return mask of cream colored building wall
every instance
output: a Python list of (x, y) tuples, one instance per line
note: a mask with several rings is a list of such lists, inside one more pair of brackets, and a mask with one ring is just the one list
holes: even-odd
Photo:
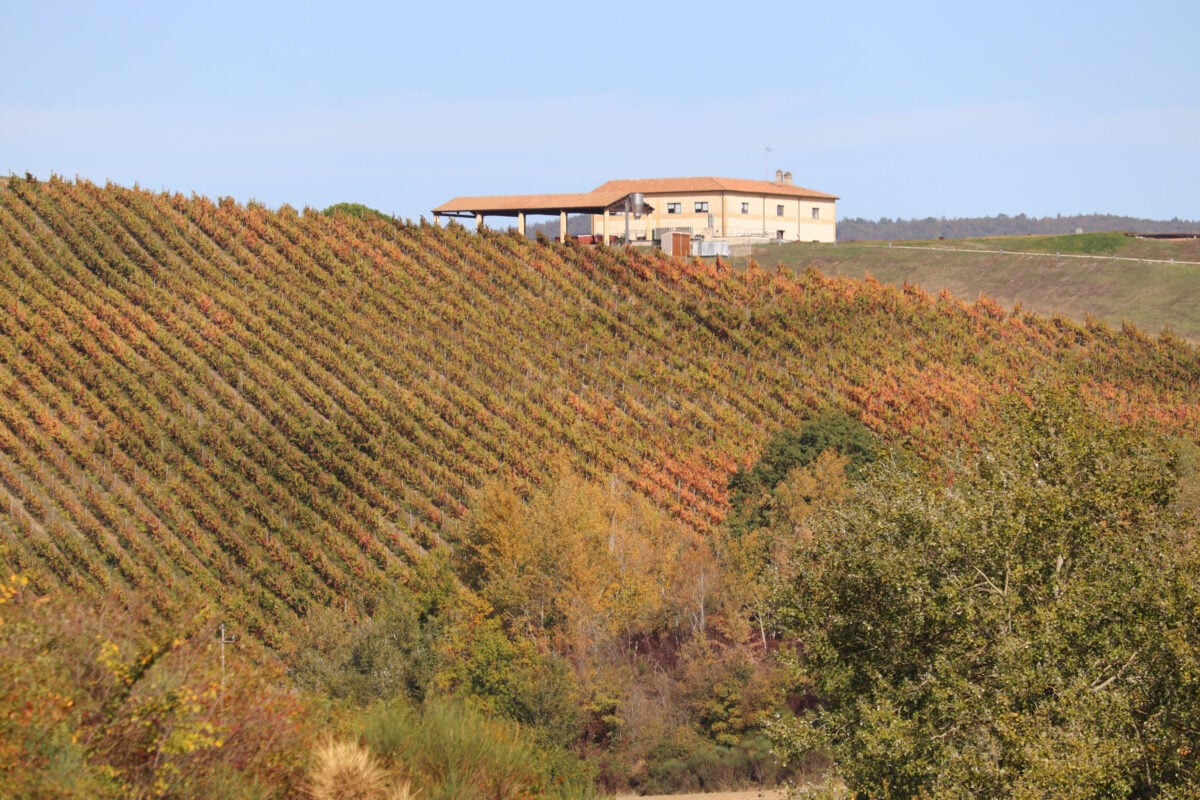
[(728, 203), (730, 208), (726, 236), (732, 238), (746, 237), (809, 241), (834, 242), (836, 237), (836, 204), (833, 200), (755, 195), (730, 195)]
[[(698, 193), (694, 194), (679, 194), (645, 195), (646, 202), (655, 210), (637, 219), (630, 215), (630, 235), (631, 239), (652, 238), (654, 229), (667, 228), (691, 228), (693, 235), (702, 234), (712, 237), (723, 236), (721, 194)], [(609, 235), (619, 237), (624, 236), (624, 212), (609, 216)], [(597, 234), (601, 233), (602, 218), (598, 215), (593, 217), (593, 231)], [(669, 205), (679, 203), (679, 213), (668, 213)], [(707, 211), (695, 211), (696, 203), (707, 203)], [(712, 230), (709, 229), (709, 218), (712, 214)]]
[[(630, 238), (635, 239), (651, 239), (655, 229), (672, 228), (691, 228), (693, 235), (703, 235), (709, 238), (779, 238), (780, 230), (785, 241), (811, 241), (834, 242), (836, 237), (836, 203), (832, 200), (736, 193), (646, 194), (646, 202), (654, 208), (653, 212), (636, 219), (630, 214)], [(609, 236), (624, 237), (624, 213), (608, 217)], [(598, 236), (602, 231), (603, 218), (597, 215), (593, 217), (593, 230)], [(708, 212), (694, 210), (697, 202), (708, 204)], [(679, 213), (667, 213), (673, 203), (679, 203)], [(817, 209), (817, 218), (813, 219), (813, 208)], [(783, 215), (778, 214), (782, 205)]]
[(797, 213), (797, 240), (809, 242), (813, 241), (830, 243), (836, 241), (836, 204), (832, 201), (800, 198)]

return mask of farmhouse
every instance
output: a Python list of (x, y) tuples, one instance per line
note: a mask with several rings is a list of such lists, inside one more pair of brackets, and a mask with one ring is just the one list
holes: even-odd
[(662, 238), (660, 233), (667, 230), (684, 231), (704, 239), (749, 240), (813, 241), (832, 242), (836, 240), (836, 196), (794, 185), (791, 174), (778, 171), (774, 182), (767, 181), (708, 177), (609, 181), (595, 191), (624, 191), (641, 193), (655, 209), (631, 227), (631, 238)]
[(528, 215), (559, 215), (561, 232), (566, 230), (567, 215), (584, 215), (591, 219), (591, 236), (603, 242), (627, 238), (630, 242), (663, 240), (670, 232), (687, 233), (694, 241), (723, 240), (735, 245), (771, 240), (832, 242), (836, 240), (836, 196), (794, 185), (791, 173), (779, 170), (774, 181), (707, 177), (612, 180), (584, 194), (518, 195), (455, 198), (433, 209), (435, 222), (442, 216), (472, 217), (482, 225), (488, 216), (516, 217), (518, 230), (523, 234)]

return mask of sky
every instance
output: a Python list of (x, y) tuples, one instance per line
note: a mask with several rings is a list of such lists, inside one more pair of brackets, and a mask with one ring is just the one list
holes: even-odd
[(1200, 8), (1196, 0), (947, 2), (589, 2), (303, 2), (88, 2), (0, 0), (7, 35), (0, 51), (0, 174), (57, 176), (301, 208), (355, 201), (412, 220), (454, 196), (588, 191), (614, 178), (702, 176), (761, 178), (783, 168), (800, 185), (839, 196), (838, 217), (905, 218), (1094, 213), (1200, 220)]

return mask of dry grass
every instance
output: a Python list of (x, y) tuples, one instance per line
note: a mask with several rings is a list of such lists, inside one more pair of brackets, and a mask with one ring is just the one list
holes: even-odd
[(379, 765), (367, 749), (352, 741), (330, 741), (318, 748), (315, 754), (316, 765), (310, 776), (309, 793), (313, 800), (410, 800), (415, 794), (407, 781), (397, 780), (390, 772)]

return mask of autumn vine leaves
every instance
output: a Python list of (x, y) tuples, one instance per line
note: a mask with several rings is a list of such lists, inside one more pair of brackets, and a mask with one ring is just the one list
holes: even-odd
[[(1149, 419), (1162, 430), (1194, 437), (1200, 429), (1199, 368), (1193, 347), (1173, 338), (1003, 309), (985, 298), (971, 303), (909, 287), (727, 265), (603, 247), (539, 244), (511, 235), (166, 194), (58, 179), (42, 182), (12, 178), (0, 192), (0, 528), (7, 564), (37, 594), (148, 604), (170, 624), (215, 601), (245, 636), (291, 655), (303, 624), (329, 613), (354, 626), (381, 615), (380, 604), (436, 552), (451, 559), (474, 599), (454, 612), (491, 620), (465, 629), (463, 649), (520, 640), (586, 668), (609, 654), (720, 635), (765, 650), (787, 630), (776, 596), (787, 574), (773, 574), (787, 537), (809, 536), (808, 509), (844, 483), (840, 461), (812, 461), (805, 472), (756, 495), (749, 521), (730, 510), (744, 500), (728, 482), (755, 462), (778, 432), (799, 429), (823, 409), (840, 409), (885, 442), (931, 465), (944, 453), (976, 447), (999, 426), (1004, 396), (1033, 405), (1038, 392), (1074, 390), (1107, 419)], [(727, 700), (701, 714), (723, 732), (755, 714), (734, 712), (733, 686), (759, 685), (753, 669), (696, 645), (685, 660), (692, 674), (710, 675)], [(592, 728), (610, 733), (619, 727), (611, 681), (591, 684)]]

